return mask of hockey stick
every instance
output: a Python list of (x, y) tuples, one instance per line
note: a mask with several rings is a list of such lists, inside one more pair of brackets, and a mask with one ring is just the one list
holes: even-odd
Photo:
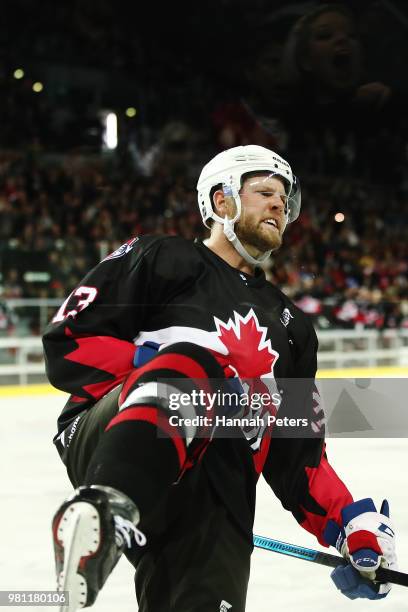
[[(331, 567), (336, 567), (340, 565), (347, 565), (348, 563), (343, 557), (319, 551), (264, 537), (254, 535), (253, 540), (255, 548), (256, 547), (309, 561)], [(397, 584), (403, 586), (408, 586), (408, 574), (401, 572), (380, 567), (376, 572), (376, 580), (383, 582), (387, 582)]]

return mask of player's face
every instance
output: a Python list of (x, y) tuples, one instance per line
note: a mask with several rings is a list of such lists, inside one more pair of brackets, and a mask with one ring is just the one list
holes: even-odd
[(283, 181), (277, 177), (263, 176), (257, 176), (246, 179), (240, 192), (242, 206), (241, 217), (235, 228), (236, 233), (241, 242), (261, 252), (278, 249), (281, 245), (283, 232), (286, 224), (285, 207), (287, 198)]

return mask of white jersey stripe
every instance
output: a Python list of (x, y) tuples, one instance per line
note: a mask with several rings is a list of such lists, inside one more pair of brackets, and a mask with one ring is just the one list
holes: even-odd
[(163, 348), (168, 345), (178, 342), (191, 342), (208, 349), (211, 349), (226, 356), (229, 352), (218, 336), (218, 331), (211, 332), (191, 327), (175, 326), (166, 328), (152, 331), (141, 331), (134, 339), (135, 345), (141, 345), (147, 341), (155, 342), (161, 345), (160, 348)]

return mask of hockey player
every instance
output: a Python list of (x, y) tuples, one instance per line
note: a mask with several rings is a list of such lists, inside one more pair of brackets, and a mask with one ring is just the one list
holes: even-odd
[[(122, 553), (134, 564), (137, 601), (141, 612), (200, 612), (231, 608), (235, 612), (244, 611), (252, 547), (256, 484), (261, 472), (287, 511), (324, 546), (334, 545), (351, 563), (332, 572), (337, 587), (348, 597), (382, 598), (391, 586), (372, 581), (380, 564), (396, 569), (394, 538), (386, 501), (378, 513), (371, 498), (355, 501), (329, 463), (318, 422), (311, 421), (317, 410), (315, 386), (317, 338), (309, 319), (276, 287), (268, 283), (259, 264), (280, 246), (286, 225), (296, 219), (300, 210), (300, 186), (288, 163), (278, 155), (260, 146), (235, 147), (217, 155), (203, 168), (197, 184), (200, 212), (211, 234), (206, 243), (167, 236), (144, 236), (132, 239), (91, 270), (58, 311), (43, 337), (48, 376), (52, 384), (71, 395), (58, 421), (58, 431), (54, 440), (75, 490), (54, 514), (53, 527), (58, 588), (70, 591), (69, 611), (91, 605)], [(289, 417), (294, 406), (297, 414), (295, 434), (282, 433), (262, 415)], [(280, 400), (264, 409), (239, 406), (240, 398), (261, 395)], [(244, 426), (213, 425), (217, 416), (258, 416)], [(224, 390), (238, 390), (235, 403), (225, 408), (220, 399)]]

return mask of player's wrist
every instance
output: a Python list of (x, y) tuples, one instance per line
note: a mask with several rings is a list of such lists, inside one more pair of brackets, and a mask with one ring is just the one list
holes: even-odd
[(329, 545), (334, 547), (343, 555), (344, 544), (346, 540), (344, 528), (340, 525), (334, 520), (330, 519), (327, 523), (325, 528), (323, 532), (323, 538), (325, 542)]

